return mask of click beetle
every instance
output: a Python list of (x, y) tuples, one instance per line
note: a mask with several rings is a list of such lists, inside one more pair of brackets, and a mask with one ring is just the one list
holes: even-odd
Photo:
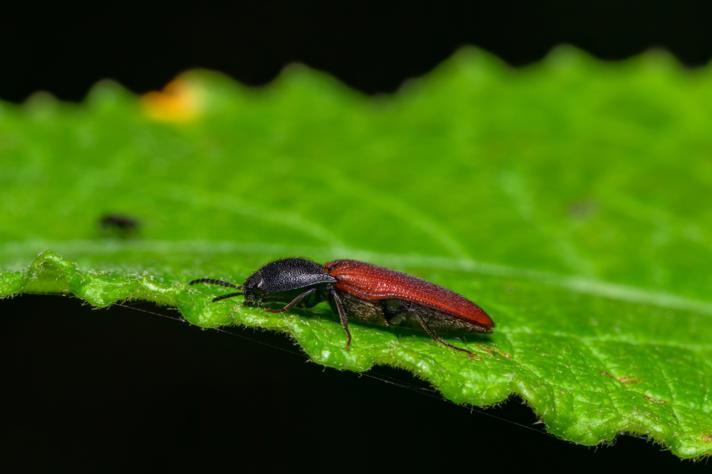
[(333, 311), (337, 313), (346, 335), (346, 349), (350, 348), (351, 338), (349, 320), (387, 327), (392, 326), (405, 327), (422, 331), (439, 343), (456, 350), (471, 353), (467, 350), (453, 345), (442, 339), (441, 334), (490, 333), (494, 327), (494, 323), (484, 310), (459, 294), (445, 288), (409, 275), (367, 263), (354, 260), (337, 260), (321, 265), (305, 258), (286, 258), (269, 263), (256, 271), (241, 285), (210, 278), (193, 279), (189, 284), (213, 284), (237, 290), (214, 298), (214, 302), (244, 294), (244, 303), (248, 306), (263, 306), (270, 303), (285, 304), (280, 308), (267, 310), (276, 313), (285, 312), (295, 307), (310, 308), (324, 300), (328, 301)]

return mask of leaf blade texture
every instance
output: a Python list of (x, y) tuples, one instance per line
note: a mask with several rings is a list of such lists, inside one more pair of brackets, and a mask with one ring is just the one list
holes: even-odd
[[(647, 436), (685, 458), (712, 454), (712, 301), (708, 300), (712, 283), (712, 210), (706, 201), (712, 181), (710, 124), (712, 93), (709, 69), (688, 72), (661, 53), (650, 53), (620, 64), (603, 64), (574, 50), (560, 49), (539, 65), (513, 71), (477, 50), (463, 50), (426, 77), (406, 84), (394, 97), (364, 98), (325, 75), (295, 65), (263, 91), (244, 88), (217, 74), (203, 71), (186, 72), (161, 94), (138, 98), (111, 83), (99, 83), (81, 105), (63, 104), (40, 94), (21, 106), (0, 105), (0, 157), (1, 163), (0, 294), (69, 292), (100, 308), (123, 300), (145, 300), (179, 308), (187, 321), (205, 327), (242, 325), (288, 332), (313, 361), (335, 368), (365, 372), (376, 363), (405, 368), (433, 384), (449, 401), (487, 407), (515, 394), (529, 404), (553, 435), (592, 446), (624, 433)], [(185, 286), (192, 278), (213, 277), (239, 282), (269, 260), (292, 255), (316, 259), (355, 258), (405, 271), (455, 290), (483, 306), (498, 323), (490, 342), (463, 341), (480, 355), (475, 360), (437, 345), (425, 336), (353, 325), (354, 342), (350, 352), (344, 351), (342, 330), (324, 305), (311, 313), (273, 315), (233, 300), (210, 304), (221, 289)], [(122, 234), (98, 227), (99, 218), (108, 213), (126, 214), (140, 223), (135, 233)]]

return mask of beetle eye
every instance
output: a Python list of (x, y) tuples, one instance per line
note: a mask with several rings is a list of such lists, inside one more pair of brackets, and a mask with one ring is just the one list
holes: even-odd
[(260, 279), (256, 286), (259, 288), (261, 288), (263, 286), (264, 280), (265, 279)]

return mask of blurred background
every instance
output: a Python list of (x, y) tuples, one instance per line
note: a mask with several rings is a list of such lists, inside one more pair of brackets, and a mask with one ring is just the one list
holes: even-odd
[(405, 80), (428, 72), (465, 43), (488, 50), (516, 67), (541, 60), (551, 48), (564, 43), (572, 44), (602, 59), (620, 60), (653, 48), (664, 48), (691, 67), (705, 65), (712, 55), (712, 32), (709, 28), (710, 6), (704, 2), (610, 1), (582, 2), (550, 1), (535, 2), (393, 2), (383, 6), (382, 2), (313, 2), (245, 1), (226, 6), (171, 7), (159, 12), (112, 2), (68, 12), (65, 6), (12, 11), (13, 7), (4, 7), (0, 21), (0, 49), (4, 74), (0, 80), (0, 98), (19, 102), (37, 90), (46, 90), (66, 100), (81, 100), (92, 85), (101, 79), (112, 78), (138, 93), (161, 88), (179, 72), (196, 67), (217, 69), (249, 85), (264, 85), (274, 78), (285, 65), (296, 61), (327, 71), (352, 87), (371, 94), (394, 92)]
[[(1, 463), (16, 463), (25, 467), (57, 467), (109, 471), (219, 467), (237, 470), (326, 470), (391, 468), (466, 469), (544, 467), (664, 467), (699, 470), (705, 465), (682, 462), (641, 439), (622, 438), (612, 447), (589, 448), (571, 445), (541, 433), (532, 413), (516, 399), (489, 411), (509, 423), (421, 394), (422, 384), (403, 373), (378, 369), (375, 375), (402, 383), (407, 389), (380, 380), (326, 370), (260, 342), (295, 351), (286, 337), (248, 332), (251, 342), (123, 308), (103, 312), (103, 316), (70, 298), (28, 296), (0, 302), (0, 357), (9, 412), (3, 422)], [(691, 69), (708, 63), (712, 54), (709, 6), (703, 2), (601, 1), (585, 5), (569, 1), (444, 4), (357, 2), (344, 4), (264, 2), (239, 2), (227, 7), (169, 5), (164, 11), (147, 11), (146, 7), (107, 2), (81, 10), (27, 6), (22, 11), (4, 7), (0, 20), (0, 101), (20, 102), (41, 89), (65, 100), (80, 101), (95, 82), (110, 77), (137, 93), (160, 89), (180, 72), (197, 67), (215, 69), (255, 87), (269, 83), (285, 65), (296, 61), (327, 72), (366, 94), (391, 94), (406, 80), (427, 73), (465, 43), (487, 50), (517, 68), (541, 60), (553, 46), (571, 44), (605, 60), (620, 60), (653, 48), (666, 49)], [(135, 345), (126, 347), (129, 333)]]

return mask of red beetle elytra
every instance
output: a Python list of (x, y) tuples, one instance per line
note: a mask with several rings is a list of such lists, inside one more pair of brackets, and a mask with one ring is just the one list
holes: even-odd
[(204, 278), (191, 281), (190, 285), (200, 283), (213, 284), (239, 290), (216, 297), (212, 301), (218, 301), (244, 294), (246, 306), (261, 306), (267, 303), (284, 303), (283, 308), (267, 310), (277, 313), (287, 311), (294, 307), (310, 308), (326, 299), (339, 317), (347, 338), (346, 348), (350, 348), (351, 336), (348, 323), (350, 319), (373, 325), (407, 327), (423, 331), (436, 341), (451, 348), (469, 353), (470, 351), (453, 345), (441, 338), (440, 334), (489, 333), (494, 327), (494, 322), (482, 309), (461, 295), (439, 286), (403, 273), (355, 260), (337, 260), (321, 265), (303, 258), (288, 258), (269, 263), (252, 274), (242, 286), (216, 279)]

